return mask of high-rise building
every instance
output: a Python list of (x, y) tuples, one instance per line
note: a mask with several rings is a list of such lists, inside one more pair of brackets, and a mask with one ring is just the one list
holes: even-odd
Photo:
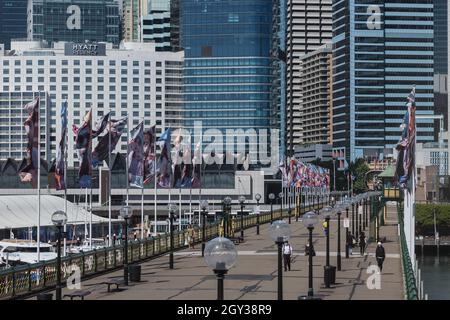
[(28, 0), (28, 9), (27, 32), (29, 40), (44, 40), (48, 42), (68, 41), (81, 42), (87, 41), (102, 42), (109, 42), (118, 45), (120, 41), (120, 25), (119, 6), (117, 1), (113, 0)]
[(10, 49), (10, 43), (11, 39), (20, 38), (27, 38), (27, 1), (23, 0), (0, 0), (0, 44), (4, 44), (6, 49)]
[[(61, 122), (59, 116), (60, 105), (65, 99), (68, 103), (68, 123), (70, 128), (72, 124), (79, 126), (86, 112), (92, 107), (95, 122), (110, 111), (114, 119), (128, 116), (130, 127), (134, 127), (142, 121), (147, 128), (155, 124), (158, 135), (167, 127), (179, 125), (179, 113), (183, 103), (182, 82), (183, 52), (156, 52), (154, 44), (125, 42), (117, 49), (110, 44), (100, 43), (73, 43), (55, 42), (53, 47), (45, 46), (42, 42), (34, 41), (12, 42), (12, 52), (0, 52), (0, 90), (2, 94), (0, 101), (0, 115), (6, 118), (0, 122), (0, 136), (4, 134), (15, 143), (21, 139), (23, 122), (20, 107), (9, 105), (15, 101), (24, 102), (28, 96), (20, 92), (42, 92), (47, 94), (46, 105), (49, 115), (42, 124), (49, 130), (49, 135), (46, 139), (49, 159), (56, 157), (56, 148), (61, 132)], [(0, 148), (0, 159), (11, 157), (22, 160), (25, 150), (22, 146), (12, 149), (13, 155), (8, 147)], [(73, 166), (78, 161), (74, 148), (74, 140), (70, 138), (68, 142), (68, 165)], [(127, 138), (124, 134), (116, 151), (127, 152)], [(14, 98), (10, 103), (7, 99), (8, 95)], [(21, 150), (23, 155), (17, 155)]]
[(332, 35), (332, 0), (287, 0), (287, 43), (286, 47), (287, 57), (287, 106), (286, 117), (287, 153), (292, 155), (294, 151), (294, 146), (307, 143), (303, 139), (303, 112), (301, 108), (302, 95), (301, 86), (301, 57), (306, 54), (316, 50), (324, 44), (331, 43)]
[(122, 39), (129, 42), (138, 42), (142, 41), (141, 35), (142, 17), (148, 14), (149, 10), (148, 8), (149, 0), (123, 0), (122, 5), (123, 5), (122, 12)]
[(445, 130), (448, 130), (448, 66), (448, 48), (449, 44), (448, 29), (448, 0), (435, 0), (434, 3), (434, 94), (436, 114), (442, 114), (444, 117), (444, 122)]
[(148, 14), (142, 17), (142, 41), (147, 42), (156, 42), (156, 50), (161, 51), (176, 51), (180, 50), (179, 27), (179, 0), (155, 0), (150, 2), (148, 10)]
[(316, 50), (301, 57), (301, 70), (300, 87), (302, 94), (302, 100), (299, 107), (302, 111), (302, 119), (303, 145), (326, 144), (332, 144), (331, 128), (332, 102), (332, 44), (327, 44)]
[[(335, 152), (352, 161), (359, 157), (370, 156), (381, 157), (392, 152), (401, 134), (399, 127), (406, 111), (406, 98), (415, 84), (416, 94), (417, 115), (434, 115), (433, 90), (434, 59), (433, 54), (433, 0), (424, 0), (419, 2), (415, 0), (381, 0), (377, 1), (355, 0), (333, 0), (333, 144)], [(432, 119), (417, 119), (417, 142), (428, 142), (434, 140), (434, 128)]]
[(270, 125), (271, 92), (272, 80), (271, 57), (272, 0), (233, 0), (227, 1), (205, 0), (185, 0), (180, 3), (181, 33), (181, 45), (185, 51), (185, 68), (184, 72), (185, 94), (184, 126), (188, 129), (194, 128), (195, 122), (201, 122), (203, 129), (217, 129), (221, 131), (228, 129), (269, 129)]

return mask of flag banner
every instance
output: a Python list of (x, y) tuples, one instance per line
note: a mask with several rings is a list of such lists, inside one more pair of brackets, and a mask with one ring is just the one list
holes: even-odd
[(128, 159), (128, 175), (129, 183), (130, 187), (143, 188), (144, 168), (144, 138), (143, 121), (138, 126), (131, 131), (131, 139), (128, 144), (128, 151), (127, 155)]
[(24, 110), (28, 113), (28, 117), (24, 123), (24, 127), (28, 139), (26, 152), (27, 154), (27, 165), (18, 173), (22, 183), (32, 183), (33, 188), (37, 187), (38, 158), (41, 155), (38, 155), (39, 131), (39, 112), (40, 100), (38, 96), (36, 99), (29, 103), (24, 106)]
[(61, 115), (61, 138), (58, 149), (56, 162), (55, 175), (55, 182), (56, 190), (64, 190), (66, 189), (64, 177), (65, 173), (65, 165), (64, 161), (66, 145), (67, 123), (67, 101), (64, 101), (61, 106), (60, 117)]
[(77, 133), (75, 143), (75, 148), (77, 149), (78, 157), (79, 162), (80, 160), (79, 171), (79, 183), (81, 188), (91, 188), (92, 172), (92, 131), (91, 127), (92, 117), (92, 109), (85, 115), (84, 121), (81, 127), (77, 129)]
[(175, 140), (174, 148), (172, 153), (173, 171), (173, 183), (172, 187), (177, 188), (191, 188), (192, 184), (193, 177), (191, 159), (191, 152), (189, 146), (183, 143), (183, 138), (180, 134)]
[(202, 159), (201, 144), (202, 143), (198, 142), (195, 148), (192, 160), (193, 171), (192, 176), (191, 184), (191, 188), (201, 188), (201, 171)]
[(286, 160), (281, 162), (279, 167), (282, 174), (283, 183), (283, 187), (291, 187), (304, 188), (302, 187), (313, 188), (328, 189), (330, 185), (330, 175), (329, 170), (313, 164), (306, 164), (302, 162), (295, 159), (287, 160), (287, 157)]
[(395, 181), (399, 186), (401, 188), (405, 188), (413, 172), (415, 164), (415, 154), (416, 132), (416, 127), (415, 114), (416, 110), (415, 97), (415, 88), (414, 86), (407, 98), (407, 110), (403, 119), (403, 122), (401, 126), (402, 132), (401, 138), (396, 147), (398, 154), (397, 164), (395, 176)]
[(127, 117), (117, 120), (111, 119), (111, 125), (110, 123), (111, 128), (107, 127), (108, 132), (104, 136), (100, 137), (97, 145), (94, 149), (92, 154), (93, 162), (93, 167), (97, 168), (99, 164), (103, 161), (108, 160), (109, 155), (113, 152), (121, 136), (124, 131), (127, 124)]
[(162, 188), (171, 188), (172, 175), (171, 152), (171, 129), (169, 128), (162, 134), (158, 141), (159, 146), (160, 144), (161, 151), (160, 155), (157, 161), (157, 178), (156, 176), (157, 182), (157, 187)]
[(154, 180), (156, 161), (155, 149), (156, 133), (156, 124), (150, 128), (144, 130), (144, 185)]
[(103, 132), (106, 128), (108, 124), (110, 113), (109, 113), (105, 115), (100, 119), (98, 120), (92, 129), (92, 139), (96, 138), (98, 136), (103, 133)]

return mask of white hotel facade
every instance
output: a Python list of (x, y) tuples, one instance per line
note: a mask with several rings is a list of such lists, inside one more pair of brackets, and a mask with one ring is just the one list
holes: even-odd
[[(82, 123), (84, 116), (92, 106), (94, 123), (110, 110), (113, 120), (128, 116), (130, 130), (144, 120), (145, 128), (156, 124), (158, 134), (168, 127), (177, 128), (179, 124), (179, 116), (182, 105), (182, 68), (184, 52), (155, 52), (155, 43), (122, 43), (119, 48), (114, 48), (108, 43), (100, 43), (83, 45), (71, 43), (56, 42), (51, 49), (42, 42), (36, 41), (12, 41), (10, 51), (5, 51), (0, 44), (0, 160), (11, 158), (20, 160), (25, 156), (26, 140), (23, 124), (26, 116), (20, 109), (34, 95), (40, 94), (45, 97), (45, 102), (41, 109), (41, 135), (41, 156), (49, 161), (55, 158), (61, 133), (60, 109), (63, 101), (67, 98), (69, 135), (68, 144), (68, 167), (77, 166), (78, 162), (71, 128), (73, 124), (78, 126)], [(125, 133), (115, 151), (126, 152), (127, 138)], [(93, 147), (98, 142), (94, 140)]]

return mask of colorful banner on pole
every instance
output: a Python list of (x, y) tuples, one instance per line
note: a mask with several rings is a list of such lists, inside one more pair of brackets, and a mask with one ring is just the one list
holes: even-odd
[(110, 126), (110, 132), (108, 126), (108, 132), (104, 136), (100, 137), (97, 145), (94, 149), (92, 154), (93, 162), (93, 167), (96, 168), (102, 161), (109, 160), (109, 156), (114, 150), (127, 124), (127, 117), (117, 120), (111, 120)]
[(67, 101), (62, 102), (60, 114), (61, 118), (61, 138), (58, 149), (56, 162), (55, 175), (55, 182), (56, 190), (64, 190), (66, 189), (64, 177), (65, 173), (65, 154), (66, 146), (67, 122)]
[(39, 131), (39, 111), (40, 99), (38, 96), (36, 99), (29, 103), (24, 106), (24, 110), (28, 113), (28, 117), (24, 123), (24, 127), (28, 138), (26, 153), (27, 151), (27, 165), (18, 173), (22, 183), (32, 183), (33, 188), (37, 187), (38, 158), (41, 155), (38, 155)]
[(292, 187), (306, 187), (313, 188), (311, 187), (322, 188), (329, 188), (330, 184), (330, 177), (329, 170), (313, 164), (306, 163), (293, 159), (286, 158), (280, 165), (280, 170), (282, 175), (283, 183), (283, 187), (287, 188)]
[(75, 142), (78, 155), (78, 158), (80, 162), (79, 171), (79, 183), (81, 188), (91, 188), (92, 172), (92, 130), (91, 126), (92, 118), (92, 109), (85, 115), (84, 121), (81, 127), (76, 130), (76, 138)]
[(128, 175), (129, 183), (130, 187), (143, 188), (144, 172), (144, 138), (143, 121), (138, 126), (133, 129), (130, 134), (131, 138), (128, 145), (128, 151), (127, 155), (128, 159)]
[(168, 128), (161, 136), (158, 141), (161, 148), (161, 153), (158, 159), (157, 164), (156, 181), (157, 179), (157, 187), (162, 188), (171, 188), (172, 175), (171, 152), (171, 128)]
[(408, 182), (413, 173), (415, 165), (415, 154), (416, 132), (416, 125), (415, 114), (416, 110), (415, 95), (415, 88), (414, 86), (407, 98), (407, 111), (404, 116), (403, 122), (401, 126), (402, 130), (401, 138), (396, 147), (398, 154), (397, 164), (395, 176), (395, 180), (401, 188), (406, 188)]
[(150, 128), (144, 130), (144, 185), (154, 180), (156, 161), (155, 151), (156, 141), (156, 127), (155, 125)]

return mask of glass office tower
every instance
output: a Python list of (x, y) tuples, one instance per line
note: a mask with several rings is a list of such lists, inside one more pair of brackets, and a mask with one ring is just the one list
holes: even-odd
[(28, 38), (34, 40), (45, 40), (50, 42), (63, 41), (75, 42), (94, 41), (109, 42), (118, 45), (120, 41), (120, 32), (119, 6), (117, 1), (111, 0), (33, 0), (28, 13)]
[(270, 51), (271, 47), (272, 1), (268, 0), (185, 0), (180, 2), (181, 45), (185, 52), (185, 95), (184, 126), (188, 129), (193, 129), (195, 121), (201, 121), (204, 130), (212, 128), (221, 130), (230, 129), (268, 129), (270, 125), (270, 97), (272, 80)]
[(11, 39), (22, 38), (27, 38), (27, 0), (0, 0), (0, 43), (5, 44), (5, 49), (10, 50), (10, 43)]
[[(401, 134), (399, 127), (406, 111), (406, 97), (416, 84), (417, 115), (434, 115), (433, 80), (433, 0), (418, 1), (414, 0), (333, 0), (333, 149), (348, 160), (364, 157), (381, 157), (392, 152)], [(434, 141), (433, 119), (417, 119), (417, 142)]]

